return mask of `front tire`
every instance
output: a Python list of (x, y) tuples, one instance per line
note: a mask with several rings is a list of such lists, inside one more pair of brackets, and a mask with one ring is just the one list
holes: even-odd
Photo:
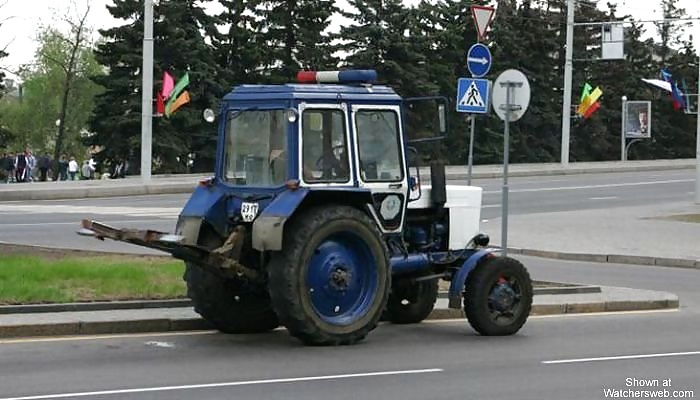
[(365, 213), (350, 207), (334, 205), (312, 209), (297, 216), (285, 230), (283, 250), (273, 254), (268, 269), (272, 303), (277, 315), (290, 334), (308, 345), (348, 345), (361, 341), (376, 327), (386, 305), (391, 285), (391, 275), (388, 250), (378, 229)]
[(470, 325), (480, 334), (486, 336), (497, 336), (512, 335), (518, 332), (525, 323), (530, 313), (533, 299), (533, 290), (530, 275), (523, 265), (517, 260), (507, 257), (492, 257), (484, 260), (470, 273), (465, 286), (464, 311)]
[(402, 282), (396, 282), (389, 298), (385, 315), (387, 320), (394, 324), (412, 324), (419, 323), (429, 317), (433, 310), (438, 296), (439, 288), (439, 282), (436, 278), (432, 280), (413, 282), (408, 281)]

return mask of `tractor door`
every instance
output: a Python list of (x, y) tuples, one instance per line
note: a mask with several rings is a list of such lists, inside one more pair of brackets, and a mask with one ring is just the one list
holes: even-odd
[(373, 203), (371, 210), (381, 229), (385, 233), (393, 233), (400, 232), (403, 226), (409, 188), (406, 167), (400, 106), (388, 105), (352, 105), (352, 124), (354, 136), (355, 154), (355, 166), (357, 164), (358, 186), (371, 190)]

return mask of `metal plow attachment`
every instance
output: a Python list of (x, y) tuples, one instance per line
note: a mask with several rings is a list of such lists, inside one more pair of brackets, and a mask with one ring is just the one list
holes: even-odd
[(152, 230), (144, 230), (124, 228), (116, 228), (93, 220), (82, 220), (81, 227), (77, 234), (81, 236), (93, 237), (99, 240), (109, 239), (163, 251), (170, 254), (175, 258), (188, 262), (195, 263), (214, 272), (237, 278), (245, 277), (251, 280), (257, 280), (262, 279), (258, 271), (249, 268), (237, 262), (245, 235), (245, 228), (241, 226), (234, 230), (230, 236), (222, 246), (213, 250), (196, 245), (186, 244), (183, 236)]

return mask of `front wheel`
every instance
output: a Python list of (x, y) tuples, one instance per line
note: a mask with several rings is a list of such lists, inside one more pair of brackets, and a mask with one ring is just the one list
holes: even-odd
[(285, 231), (283, 249), (272, 256), (268, 269), (272, 304), (281, 322), (291, 335), (310, 345), (343, 345), (355, 343), (365, 338), (377, 325), (387, 301), (391, 282), (391, 274), (387, 248), (379, 231), (366, 214), (354, 208), (342, 206), (330, 206), (312, 209), (296, 217)]
[[(395, 283), (391, 294), (388, 301), (386, 312), (386, 319), (394, 324), (412, 324), (419, 323), (429, 317), (433, 310), (438, 297), (439, 287), (439, 281), (436, 279), (413, 282), (407, 279), (404, 281)], [(423, 276), (428, 274), (421, 274), (417, 277)]]
[(465, 286), (464, 309), (465, 314), (471, 326), (479, 333), (486, 336), (495, 336), (512, 335), (519, 331), (526, 321), (530, 313), (533, 297), (533, 290), (530, 275), (523, 265), (517, 260), (507, 257), (492, 257), (485, 260), (481, 263), (470, 273)]

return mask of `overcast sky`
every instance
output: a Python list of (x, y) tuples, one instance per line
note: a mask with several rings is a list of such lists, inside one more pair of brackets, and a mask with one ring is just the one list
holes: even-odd
[[(60, 14), (69, 13), (76, 15), (85, 10), (85, 5), (90, 2), (91, 8), (89, 19), (89, 24), (96, 28), (110, 27), (120, 23), (112, 18), (105, 5), (112, 4), (112, 0), (75, 0), (78, 10), (72, 9), (73, 0), (0, 0), (0, 4), (7, 3), (0, 11), (0, 21), (11, 16), (11, 19), (5, 21), (0, 29), (0, 49), (9, 43), (8, 50), (10, 56), (2, 61), (4, 68), (15, 69), (21, 64), (31, 62), (36, 46), (34, 38), (38, 23), (51, 24), (54, 9)], [(617, 0), (622, 12), (629, 13), (639, 20), (659, 18), (658, 7), (659, 0)], [(700, 0), (680, 0), (680, 6), (685, 7), (691, 17), (700, 17)], [(693, 26), (688, 31), (693, 34), (696, 46), (700, 47), (700, 21), (693, 21)], [(342, 7), (348, 5), (344, 0), (338, 0), (337, 4)], [(419, 0), (403, 0), (407, 4), (415, 4)], [(653, 24), (648, 24), (644, 27), (650, 31), (654, 29)], [(333, 22), (336, 27), (342, 21), (337, 19)], [(607, 1), (601, 0), (602, 8)], [(212, 11), (218, 11), (215, 6)]]

